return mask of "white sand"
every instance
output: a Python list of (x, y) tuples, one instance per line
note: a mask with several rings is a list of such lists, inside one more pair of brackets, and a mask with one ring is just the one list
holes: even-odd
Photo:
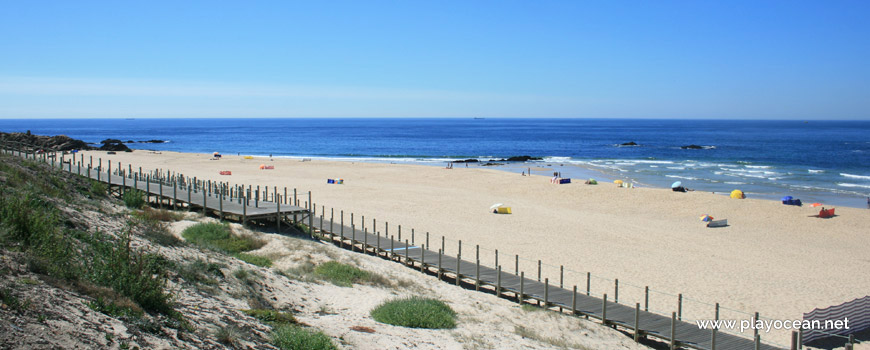
[[(346, 212), (345, 222), (349, 222), (349, 212), (365, 217), (369, 228), (374, 217), (383, 233), (383, 222), (390, 222), (390, 234), (396, 234), (396, 224), (403, 226), (403, 239), (410, 238), (411, 227), (415, 229), (417, 244), (430, 231), (432, 248), (437, 249), (442, 235), (447, 239), (447, 253), (455, 254), (458, 239), (463, 241), (463, 257), (474, 258), (474, 245), (480, 244), (482, 264), (494, 265), (493, 249), (499, 249), (499, 262), (507, 272), (514, 270), (514, 254), (521, 254), (520, 269), (533, 278), (537, 275), (537, 258), (544, 261), (543, 275), (555, 284), (559, 284), (559, 265), (565, 265), (565, 285), (585, 290), (587, 270), (593, 272), (592, 293), (614, 295), (614, 278), (619, 278), (619, 302), (643, 302), (643, 285), (657, 291), (650, 294), (650, 309), (666, 313), (677, 310), (677, 292), (687, 298), (683, 306), (684, 319), (713, 318), (713, 307), (696, 302), (721, 303), (722, 307), (760, 313), (764, 317), (779, 319), (801, 319), (802, 313), (865, 296), (870, 287), (870, 264), (866, 247), (870, 247), (869, 210), (837, 207), (837, 217), (825, 220), (811, 217), (819, 208), (784, 206), (777, 202), (751, 199), (739, 200), (704, 192), (674, 193), (665, 189), (625, 189), (606, 183), (591, 187), (583, 184), (553, 185), (546, 176), (526, 176), (476, 167), (450, 169), (419, 165), (339, 162), (335, 161), (255, 158), (251, 160), (225, 155), (222, 160), (209, 160), (212, 155), (138, 151), (108, 156), (105, 152), (84, 152), (86, 164), (89, 155), (126, 166), (169, 170), (200, 178), (249, 185), (298, 188), (300, 193), (311, 190), (318, 210), (325, 204), (327, 217), (331, 207)], [(730, 228), (707, 229), (698, 218), (702, 213), (729, 220)], [(493, 215), (487, 210), (493, 203), (505, 203), (513, 208), (513, 215)], [(786, 332), (762, 334), (762, 338), (787, 344)], [(722, 310), (722, 318), (743, 319), (750, 316)], [(344, 185), (328, 185), (326, 178), (344, 178)], [(275, 170), (259, 170), (259, 164), (275, 165)], [(231, 176), (218, 176), (220, 169), (233, 171)]]

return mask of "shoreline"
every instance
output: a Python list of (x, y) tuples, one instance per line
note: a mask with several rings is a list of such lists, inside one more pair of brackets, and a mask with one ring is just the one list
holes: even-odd
[[(649, 175), (644, 176), (634, 173), (627, 173), (620, 171), (605, 171), (605, 169), (588, 164), (592, 161), (621, 161), (617, 159), (604, 159), (566, 162), (546, 159), (560, 157), (543, 157), (544, 160), (521, 162), (493, 162), (501, 165), (483, 166), (486, 160), (476, 163), (468, 163), (470, 168), (491, 169), (518, 174), (530, 167), (535, 175), (551, 177), (552, 172), (558, 171), (573, 181), (583, 181), (593, 178), (603, 184), (619, 180), (631, 182), (637, 187), (652, 188), (670, 190), (664, 182), (683, 181), (685, 186), (699, 192), (706, 192), (726, 196), (734, 189), (740, 189), (750, 198), (759, 199), (781, 203), (780, 198), (789, 195), (802, 199), (805, 204), (818, 202), (829, 207), (838, 206), (859, 209), (868, 209), (864, 195), (803, 190), (799, 194), (794, 191), (762, 192), (746, 189), (764, 189), (765, 185), (758, 185), (710, 183), (703, 181), (689, 182), (684, 179), (664, 179), (663, 176)], [(467, 157), (455, 158), (433, 157), (430, 161), (412, 157), (383, 158), (375, 157), (350, 157), (278, 155), (271, 158), (296, 160), (309, 159), (325, 161), (373, 163), (382, 164), (411, 164), (435, 167), (443, 167), (451, 161), (494, 158), (499, 157)], [(254, 157), (269, 158), (269, 154), (246, 154)], [(134, 149), (140, 151), (163, 151), (150, 149)], [(464, 167), (462, 163), (454, 163), (454, 167)]]

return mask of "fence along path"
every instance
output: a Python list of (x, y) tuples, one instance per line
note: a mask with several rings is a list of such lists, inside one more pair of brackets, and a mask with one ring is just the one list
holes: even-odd
[(653, 337), (668, 342), (672, 349), (687, 348), (714, 350), (781, 349), (761, 342), (760, 337), (753, 340), (730, 334), (701, 329), (695, 324), (678, 320), (675, 311), (669, 317), (642, 310), (639, 303), (632, 306), (608, 301), (606, 294), (601, 298), (588, 295), (584, 292), (578, 292), (576, 285), (571, 290), (549, 284), (548, 278), (542, 282), (526, 277), (522, 271), (519, 275), (481, 265), (478, 258), (475, 262), (462, 260), (461, 246), (457, 257), (445, 255), (440, 248), (436, 251), (430, 250), (427, 244), (411, 245), (407, 239), (403, 241), (379, 232), (373, 234), (341, 223), (335, 223), (333, 216), (326, 220), (322, 212), (320, 218), (313, 220), (313, 228), (318, 231), (321, 238), (352, 250), (384, 257), (437, 276), (441, 279), (451, 275), (454, 282), (458, 285), (464, 281), (476, 289), (486, 288), (501, 298), (510, 295), (519, 303), (536, 302), (546, 308), (557, 308), (570, 314), (597, 319), (607, 325), (632, 331), (636, 340), (642, 337)]
[[(71, 163), (56, 162), (45, 158), (46, 162), (65, 170), (102, 182), (121, 189), (134, 188), (157, 197), (162, 206), (163, 199), (172, 199), (173, 203), (186, 203), (189, 209), (195, 207), (219, 212), (221, 216), (228, 214), (239, 216), (243, 221), (249, 218), (275, 218), (278, 225), (288, 215), (304, 215), (308, 220), (308, 226), (319, 232), (319, 237), (352, 250), (384, 257), (428, 273), (436, 274), (440, 280), (451, 275), (458, 286), (464, 281), (479, 290), (483, 288), (491, 289), (498, 297), (506, 297), (509, 292), (518, 303), (536, 302), (547, 309), (556, 308), (571, 314), (600, 320), (603, 324), (632, 331), (635, 340), (644, 337), (656, 338), (669, 343), (671, 349), (688, 348), (707, 350), (743, 350), (750, 349), (767, 350), (780, 348), (761, 343), (759, 335), (753, 340), (738, 336), (707, 329), (700, 329), (697, 325), (677, 319), (675, 311), (669, 317), (642, 310), (638, 302), (634, 307), (609, 301), (606, 294), (599, 298), (578, 291), (575, 285), (572, 290), (550, 285), (548, 279), (543, 282), (524, 277), (524, 271), (517, 275), (482, 265), (478, 259), (474, 262), (463, 260), (461, 254), (461, 240), (459, 251), (456, 257), (443, 254), (441, 250), (432, 251), (428, 245), (414, 246), (390, 236), (358, 230), (352, 223), (349, 227), (340, 223), (336, 224), (332, 217), (325, 223), (323, 213), (318, 220), (313, 220), (314, 215), (304, 208), (290, 205), (282, 206), (278, 195), (276, 202), (258, 201), (251, 207), (249, 199), (228, 200), (222, 193), (210, 193), (204, 188), (190, 185), (182, 186), (184, 190), (179, 196), (177, 183), (170, 186), (173, 195), (164, 192), (163, 181), (157, 181), (156, 188), (151, 188), (154, 182), (148, 180), (130, 179), (129, 175), (113, 175), (110, 168), (105, 172), (88, 168), (86, 173), (82, 171), (80, 163), (75, 172)], [(317, 208), (310, 202), (311, 208)]]

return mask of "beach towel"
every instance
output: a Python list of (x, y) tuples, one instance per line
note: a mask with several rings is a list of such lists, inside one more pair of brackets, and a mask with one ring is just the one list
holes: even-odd
[(222, 175), (232, 175), (231, 171), (220, 171), (219, 174)]
[(327, 179), (327, 184), (334, 184), (335, 182), (335, 180), (333, 179)]
[(788, 199), (781, 202), (785, 205), (803, 206), (802, 205), (802, 203), (800, 199)]
[(498, 207), (496, 210), (498, 214), (511, 214), (511, 207)]
[(253, 159), (253, 156), (245, 156), (242, 158), (247, 159)]
[(571, 183), (571, 179), (569, 178), (559, 179), (559, 184), (569, 184)]
[(710, 221), (707, 225), (708, 228), (722, 227), (726, 227), (728, 226), (727, 219), (722, 219), (724, 220), (720, 220)]

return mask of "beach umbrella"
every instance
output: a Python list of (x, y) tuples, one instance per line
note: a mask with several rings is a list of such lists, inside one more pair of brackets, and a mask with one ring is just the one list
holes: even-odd
[(265, 169), (265, 164), (261, 164), (259, 167), (260, 170)]
[(731, 198), (740, 199), (744, 199), (745, 197), (744, 193), (740, 190), (738, 189), (736, 189), (732, 191), (730, 195)]
[(683, 184), (679, 181), (674, 182), (671, 186), (671, 188), (676, 188), (681, 186)]
[(496, 209), (497, 208), (503, 206), (503, 203), (499, 203), (492, 205), (490, 208), (490, 210)]
[(620, 185), (624, 182), (621, 180), (615, 180), (614, 183)]
[(700, 217), (701, 221), (706, 222), (712, 221), (713, 219), (713, 217), (705, 214)]
[(822, 205), (822, 204), (817, 202), (815, 203), (810, 204), (810, 207), (818, 207)]
[(782, 201), (786, 201), (791, 200), (794, 198), (791, 196), (786, 196), (782, 198)]
[(213, 155), (218, 155), (221, 153), (217, 152), (213, 152)]

